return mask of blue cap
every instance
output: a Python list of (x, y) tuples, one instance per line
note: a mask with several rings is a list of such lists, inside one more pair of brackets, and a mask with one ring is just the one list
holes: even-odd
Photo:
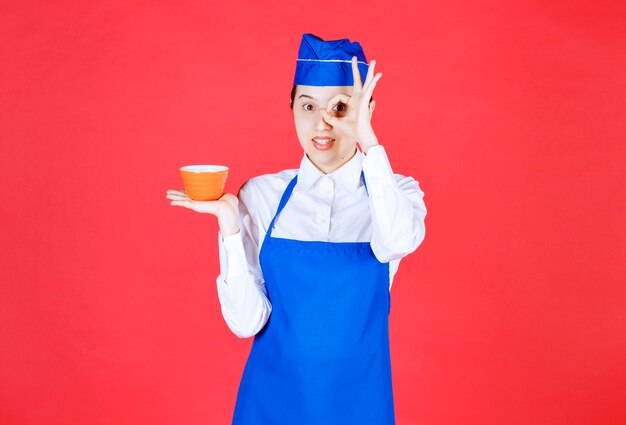
[(351, 42), (347, 39), (325, 41), (313, 34), (308, 33), (303, 35), (299, 50), (294, 80), (294, 85), (329, 86), (350, 86), (354, 84), (351, 60), (353, 56), (357, 56), (359, 72), (362, 84), (365, 80), (368, 69), (367, 61), (361, 45), (357, 42)]

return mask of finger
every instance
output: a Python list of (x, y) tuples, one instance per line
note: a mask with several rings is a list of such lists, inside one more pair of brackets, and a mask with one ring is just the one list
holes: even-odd
[(170, 202), (170, 205), (186, 207), (187, 208), (191, 208), (191, 201), (183, 200), (174, 200)]
[(331, 98), (326, 109), (329, 113), (335, 105), (339, 102), (343, 102), (347, 106), (351, 98), (350, 96), (343, 94), (340, 93)]
[(332, 125), (335, 117), (331, 116), (326, 110), (320, 110), (320, 112), (324, 121)]
[(188, 198), (188, 196), (186, 192), (185, 191), (177, 190), (169, 190), (168, 189), (166, 197), (173, 196), (184, 197)]
[(341, 120), (334, 116), (329, 114), (328, 112), (324, 110), (320, 110), (321, 113), (325, 121), (332, 126), (340, 130), (344, 130), (345, 123)]
[(168, 199), (175, 200), (191, 200), (187, 195), (169, 194), (165, 197)]
[(364, 93), (364, 98), (368, 99), (368, 101), (371, 97), (374, 89), (378, 80), (382, 77), (382, 73), (378, 73), (374, 78), (369, 84), (365, 90)]
[(340, 118), (330, 114), (323, 110), (321, 110), (322, 116), (326, 122), (337, 130), (342, 131), (348, 131), (349, 125), (346, 121), (345, 117)]
[(360, 74), (358, 68), (358, 64), (357, 57), (353, 55), (351, 64), (352, 66), (353, 77), (354, 83), (354, 93), (360, 92), (362, 89), (362, 82)]
[(376, 63), (375, 59), (371, 60), (369, 65), (367, 74), (366, 79), (363, 85), (363, 90), (365, 90), (368, 85), (372, 80), (374, 75), (374, 68), (376, 64)]

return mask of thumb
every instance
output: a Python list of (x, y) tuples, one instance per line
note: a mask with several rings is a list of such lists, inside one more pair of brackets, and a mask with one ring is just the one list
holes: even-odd
[(321, 113), (324, 120), (325, 121), (329, 124), (336, 127), (341, 128), (343, 123), (334, 116), (330, 114), (325, 110), (320, 110)]

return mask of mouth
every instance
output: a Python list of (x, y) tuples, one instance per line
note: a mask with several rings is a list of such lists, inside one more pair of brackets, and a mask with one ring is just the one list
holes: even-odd
[(312, 139), (311, 139), (315, 148), (319, 150), (326, 150), (330, 149), (333, 145), (335, 140), (329, 137), (317, 137)]

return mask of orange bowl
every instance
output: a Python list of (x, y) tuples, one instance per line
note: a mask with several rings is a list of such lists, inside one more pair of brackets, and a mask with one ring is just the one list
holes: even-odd
[(224, 192), (225, 183), (229, 168), (225, 166), (217, 165), (188, 165), (180, 168), (180, 172), (187, 195), (193, 200), (202, 201), (207, 201), (216, 200), (220, 198)]

